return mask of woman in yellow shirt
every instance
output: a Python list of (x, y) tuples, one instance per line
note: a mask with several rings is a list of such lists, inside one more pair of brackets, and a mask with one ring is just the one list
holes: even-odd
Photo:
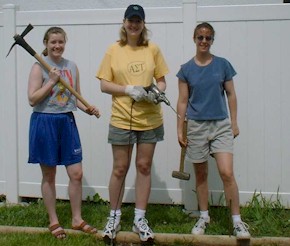
[(112, 95), (112, 105), (111, 118), (109, 127), (108, 142), (112, 144), (113, 160), (113, 166), (109, 186), (110, 203), (111, 209), (108, 221), (103, 231), (103, 236), (105, 240), (113, 240), (120, 229), (121, 207), (124, 192), (126, 175), (130, 165), (133, 147), (136, 143), (136, 176), (135, 191), (136, 195), (135, 210), (135, 216), (133, 224), (133, 231), (139, 234), (141, 241), (150, 241), (154, 239), (154, 234), (148, 225), (148, 221), (144, 218), (151, 188), (151, 167), (156, 143), (163, 140), (164, 135), (163, 118), (160, 104), (156, 103), (156, 95), (144, 89), (150, 86), (154, 79), (160, 92), (164, 92), (166, 85), (165, 76), (168, 72), (168, 68), (158, 46), (148, 40), (148, 31), (145, 25), (145, 16), (144, 9), (139, 5), (130, 5), (126, 10), (124, 16), (123, 24), (120, 31), (120, 40), (110, 46), (105, 55), (96, 76), (100, 81), (100, 85), (102, 92)]

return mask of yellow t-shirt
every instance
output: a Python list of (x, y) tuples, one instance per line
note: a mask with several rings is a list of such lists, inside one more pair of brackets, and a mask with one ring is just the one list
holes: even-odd
[[(103, 59), (96, 76), (98, 79), (102, 79), (121, 85), (139, 85), (145, 87), (149, 86), (153, 83), (153, 78), (158, 79), (168, 73), (168, 68), (161, 52), (158, 46), (150, 42), (147, 47), (143, 46), (138, 47), (122, 46), (121, 47), (118, 42), (109, 47)], [(162, 109), (161, 108), (160, 103), (156, 105), (145, 101), (135, 102), (128, 96), (116, 96), (112, 95), (112, 108), (110, 124), (116, 127), (124, 129), (141, 130), (145, 130), (154, 129), (162, 125), (163, 121)]]

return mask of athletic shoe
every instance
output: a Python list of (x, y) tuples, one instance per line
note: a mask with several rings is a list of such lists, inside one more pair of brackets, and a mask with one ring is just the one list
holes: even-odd
[(249, 225), (244, 222), (241, 221), (241, 222), (236, 223), (234, 226), (234, 234), (237, 238), (238, 239), (249, 239), (251, 236), (248, 230), (249, 229)]
[(204, 235), (206, 227), (207, 227), (210, 221), (210, 217), (206, 218), (200, 217), (198, 221), (196, 223), (192, 229), (191, 233), (195, 235)]
[(120, 224), (116, 222), (116, 218), (112, 216), (111, 216), (107, 218), (108, 220), (106, 225), (103, 231), (102, 236), (105, 239), (115, 239), (116, 237), (117, 232), (121, 230), (121, 228)]
[(135, 233), (139, 234), (140, 240), (144, 242), (153, 241), (154, 237), (154, 234), (150, 227), (149, 228), (147, 219), (143, 218), (140, 218), (137, 223), (134, 223), (132, 229)]

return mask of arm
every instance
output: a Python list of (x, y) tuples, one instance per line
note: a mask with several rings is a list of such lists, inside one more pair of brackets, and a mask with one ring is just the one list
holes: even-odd
[(32, 67), (30, 72), (28, 86), (28, 97), (29, 103), (32, 107), (36, 105), (43, 100), (48, 96), (51, 90), (58, 81), (59, 79), (60, 73), (56, 68), (52, 68), (50, 72), (49, 73), (49, 81), (45, 84), (43, 84), (43, 82), (42, 69), (38, 63), (35, 63)]
[[(77, 98), (77, 107), (84, 112), (90, 115), (95, 115), (98, 119), (100, 116), (100, 114), (99, 109), (94, 106), (93, 105), (88, 108), (79, 100)], [(81, 94), (80, 85), (79, 72), (78, 68), (76, 68), (76, 91), (80, 96)]]
[(186, 111), (188, 102), (189, 94), (188, 86), (186, 82), (179, 79), (178, 83), (179, 95), (177, 103), (177, 112), (180, 117), (177, 117), (177, 131), (178, 141), (181, 147), (186, 147), (187, 143), (187, 140), (183, 138), (183, 128), (184, 124), (183, 124), (186, 118)]
[(119, 85), (115, 83), (110, 82), (104, 79), (101, 79), (100, 82), (100, 87), (102, 92), (105, 93), (117, 96), (125, 96), (126, 94), (125, 92), (126, 86)]
[(142, 86), (138, 86), (128, 85), (124, 86), (113, 83), (103, 79), (101, 79), (101, 90), (102, 92), (116, 96), (129, 96), (138, 102), (142, 100), (147, 96), (147, 92), (145, 90)]
[(224, 86), (226, 93), (228, 101), (229, 108), (231, 121), (231, 124), (234, 137), (237, 137), (239, 134), (239, 128), (237, 122), (237, 99), (234, 86), (233, 80), (229, 80), (231, 81), (226, 81)]
[(165, 76), (160, 77), (162, 78), (156, 79), (157, 87), (158, 87), (160, 91), (164, 92), (166, 89), (166, 83)]

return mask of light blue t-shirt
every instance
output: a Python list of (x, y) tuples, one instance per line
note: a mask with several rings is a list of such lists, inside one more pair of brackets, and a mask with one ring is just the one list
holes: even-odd
[[(38, 104), (34, 106), (33, 110), (34, 112), (49, 113), (65, 113), (77, 110), (76, 101), (76, 97), (67, 89), (59, 82), (52, 88), (52, 89), (49, 95), (42, 101)], [(55, 67), (59, 69), (61, 74), (61, 78), (66, 82), (74, 89), (76, 90), (77, 67), (75, 63), (69, 60), (62, 58), (61, 62), (57, 64), (55, 63), (46, 56), (42, 56), (43, 60), (48, 63), (51, 67)], [(44, 85), (49, 79), (49, 73), (44, 67), (42, 72), (43, 78)]]
[(188, 62), (182, 65), (176, 76), (181, 80), (188, 84), (189, 92), (189, 99), (187, 107), (187, 119), (196, 120), (219, 120), (227, 118), (228, 114), (224, 88), (224, 83), (232, 79), (236, 72), (230, 63), (224, 58), (213, 56), (211, 63), (205, 66), (200, 66), (195, 63), (194, 59), (189, 60)]

